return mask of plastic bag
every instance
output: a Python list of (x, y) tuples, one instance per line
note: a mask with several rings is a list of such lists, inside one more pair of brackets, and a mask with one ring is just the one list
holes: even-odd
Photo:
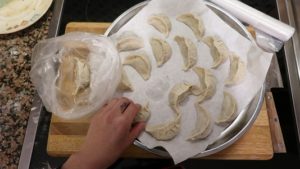
[(76, 32), (77, 33), (71, 33), (55, 38), (45, 40), (37, 44), (33, 50), (32, 63), (32, 67), (30, 72), (30, 76), (33, 83), (37, 90), (39, 95), (48, 111), (53, 113), (62, 118), (67, 119), (73, 119), (82, 117), (90, 114), (96, 111), (108, 100), (112, 97), (120, 81), (121, 75), (121, 65), (119, 56), (117, 51), (111, 40), (107, 37), (97, 35), (93, 34)]
[(276, 52), (277, 52), (282, 48), (284, 43), (281, 41), (257, 29), (255, 30), (256, 34), (256, 39), (257, 45), (266, 51), (271, 53)]

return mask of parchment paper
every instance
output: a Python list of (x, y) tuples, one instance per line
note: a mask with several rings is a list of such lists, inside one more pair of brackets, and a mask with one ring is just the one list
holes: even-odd
[[(132, 67), (124, 66), (130, 80), (134, 87), (134, 91), (124, 93), (123, 95), (130, 98), (136, 102), (144, 105), (149, 102), (151, 113), (151, 117), (147, 125), (151, 125), (160, 124), (174, 118), (175, 114), (168, 105), (168, 95), (171, 89), (176, 83), (180, 83), (184, 81), (195, 84), (199, 84), (199, 80), (196, 74), (191, 70), (187, 72), (182, 71), (183, 61), (180, 51), (174, 39), (176, 35), (184, 36), (190, 38), (198, 46), (198, 61), (196, 65), (202, 67), (207, 68), (211, 70), (218, 79), (217, 91), (213, 98), (201, 104), (211, 115), (214, 120), (220, 112), (223, 99), (223, 90), (232, 94), (238, 102), (238, 113), (247, 106), (262, 86), (272, 57), (272, 53), (265, 53), (229, 26), (214, 13), (203, 4), (202, 0), (153, 0), (145, 7), (111, 38), (115, 40), (123, 31), (132, 31), (143, 38), (145, 47), (137, 51), (125, 52), (121, 52), (120, 57), (124, 60), (128, 55), (145, 51), (148, 55), (152, 64), (152, 70), (151, 77), (148, 81), (144, 81)], [(194, 12), (201, 15), (206, 29), (205, 36), (212, 35), (216, 35), (220, 37), (228, 47), (232, 51), (239, 55), (247, 65), (247, 75), (243, 82), (238, 85), (229, 88), (224, 86), (224, 81), (228, 75), (230, 62), (229, 59), (217, 69), (210, 69), (212, 64), (212, 58), (209, 48), (202, 42), (197, 42), (196, 38), (191, 30), (185, 24), (176, 21), (176, 16), (190, 12)], [(186, 140), (194, 128), (196, 121), (196, 112), (194, 105), (196, 98), (195, 96), (191, 96), (181, 105), (182, 115), (180, 133), (173, 139), (169, 141), (158, 141), (145, 132), (139, 137), (140, 141), (149, 148), (153, 148), (157, 146), (162, 146), (169, 152), (176, 164), (196, 155), (204, 151), (209, 144), (213, 143), (220, 134), (226, 128), (214, 125), (213, 131), (208, 138), (193, 143)], [(172, 29), (167, 41), (171, 45), (173, 52), (170, 60), (158, 69), (149, 41), (152, 36), (166, 38), (159, 32), (147, 23), (147, 19), (153, 14), (159, 13), (163, 13), (170, 17), (172, 24)]]

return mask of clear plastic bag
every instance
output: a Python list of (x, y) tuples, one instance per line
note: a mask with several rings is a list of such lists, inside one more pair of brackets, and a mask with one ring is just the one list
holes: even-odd
[(121, 75), (121, 65), (119, 56), (117, 51), (111, 40), (107, 37), (87, 33), (75, 32), (54, 38), (45, 40), (37, 44), (33, 50), (32, 63), (32, 67), (30, 72), (30, 76), (33, 83), (37, 90), (39, 95), (48, 111), (53, 113), (62, 118), (67, 119), (74, 119), (89, 115), (96, 111), (112, 97), (120, 81)]
[(266, 51), (272, 53), (277, 52), (282, 48), (284, 43), (281, 41), (257, 29), (255, 30), (256, 34), (256, 39), (257, 45)]

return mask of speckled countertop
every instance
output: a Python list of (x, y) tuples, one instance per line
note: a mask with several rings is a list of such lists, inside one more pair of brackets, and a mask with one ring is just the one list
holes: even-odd
[(35, 91), (30, 80), (29, 73), (31, 66), (31, 56), (32, 50), (36, 43), (42, 39), (45, 39), (47, 36), (49, 24), (52, 15), (49, 10), (40, 20), (33, 25), (21, 31), (7, 35), (0, 35), (0, 169), (13, 168), (17, 168), (20, 156), (28, 119)]

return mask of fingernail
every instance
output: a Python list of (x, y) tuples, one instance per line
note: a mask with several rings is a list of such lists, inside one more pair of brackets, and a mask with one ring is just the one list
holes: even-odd
[(120, 107), (122, 112), (123, 112), (127, 109), (130, 104), (130, 102), (126, 102), (122, 103)]

